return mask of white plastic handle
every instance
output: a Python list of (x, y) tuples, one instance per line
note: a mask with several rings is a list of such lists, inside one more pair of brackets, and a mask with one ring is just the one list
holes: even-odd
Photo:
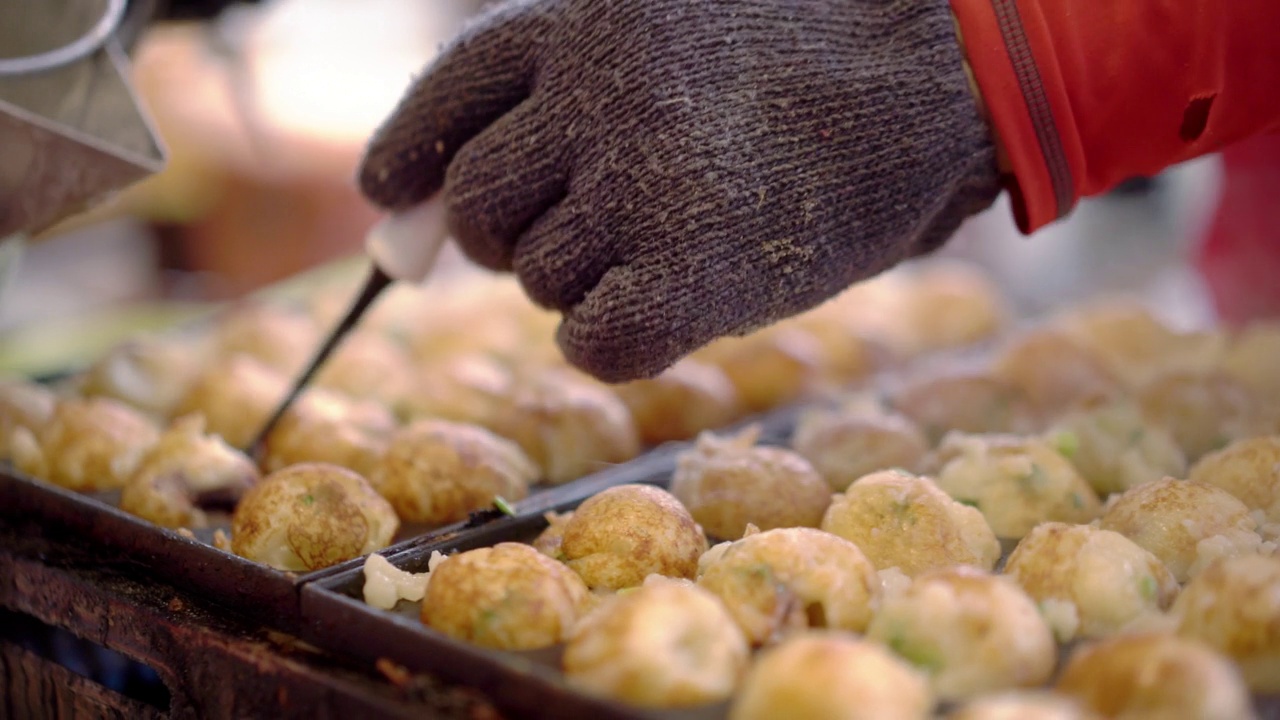
[(366, 238), (366, 251), (375, 264), (395, 280), (412, 283), (420, 283), (429, 275), (447, 238), (447, 230), (442, 198), (438, 195), (408, 210), (388, 216), (371, 229)]

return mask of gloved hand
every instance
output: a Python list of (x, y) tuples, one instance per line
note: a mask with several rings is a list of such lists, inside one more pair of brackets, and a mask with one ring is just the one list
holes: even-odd
[(361, 189), (375, 204), (401, 210), (443, 189), (451, 232), (470, 259), (491, 269), (514, 270), (533, 301), (564, 313), (557, 339), (570, 362), (605, 381), (617, 382), (653, 375), (717, 337), (748, 332), (815, 306), (853, 283), (941, 245), (965, 218), (989, 206), (1000, 189), (993, 144), (968, 83), (947, 0), (515, 0), (489, 12), (464, 31), (416, 81), (370, 144), (360, 172)]

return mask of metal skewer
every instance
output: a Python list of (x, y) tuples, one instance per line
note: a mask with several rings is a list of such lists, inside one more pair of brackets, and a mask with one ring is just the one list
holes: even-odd
[(443, 207), (439, 198), (433, 198), (420, 205), (387, 218), (372, 229), (366, 239), (365, 248), (372, 260), (370, 274), (345, 315), (325, 340), (310, 362), (245, 451), (254, 461), (259, 461), (270, 433), (305, 389), (332, 353), (366, 313), (383, 291), (397, 281), (422, 282), (430, 272), (446, 239)]
[(280, 403), (245, 451), (251, 458), (259, 462), (267, 437), (306, 388), (328, 358), (364, 315), (379, 295), (394, 282), (394, 278), (374, 264), (359, 294), (340, 322), (331, 332), (303, 372), (295, 381), (289, 392)]

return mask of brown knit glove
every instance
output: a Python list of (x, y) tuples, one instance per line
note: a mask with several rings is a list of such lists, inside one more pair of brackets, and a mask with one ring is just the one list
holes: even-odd
[(558, 340), (569, 361), (601, 379), (616, 382), (652, 375), (720, 335), (743, 334), (812, 307), (857, 281), (944, 243), (964, 218), (989, 206), (1000, 188), (991, 136), (970, 92), (947, 0), (520, 0), (502, 5), (471, 25), (416, 82), (371, 143), (359, 175), (364, 194), (386, 209), (402, 209), (444, 189), (452, 234), (469, 257), (488, 268), (515, 271), (532, 300), (564, 313)]

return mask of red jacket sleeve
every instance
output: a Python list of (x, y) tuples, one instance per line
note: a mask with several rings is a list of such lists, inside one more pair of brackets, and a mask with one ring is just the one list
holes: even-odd
[(951, 0), (972, 70), (996, 132), (1008, 156), (1013, 176), (1010, 188), (1019, 228), (1027, 234), (1067, 214), (1081, 197), (1103, 193), (1129, 177), (1153, 175), (1174, 164), (1215, 151), (1238, 140), (1280, 129), (1280, 3), (1275, 0)]

